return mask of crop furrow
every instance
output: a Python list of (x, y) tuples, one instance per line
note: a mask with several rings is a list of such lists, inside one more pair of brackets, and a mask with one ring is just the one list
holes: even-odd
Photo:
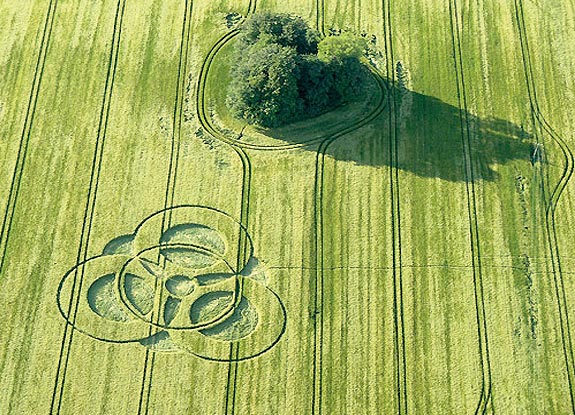
[[(109, 55), (108, 67), (95, 145), (92, 162), (90, 180), (83, 219), (83, 223), (77, 257), (77, 263), (85, 262), (88, 255), (88, 248), (95, 209), (98, 186), (102, 164), (103, 154), (114, 83), (118, 60), (123, 20), (126, 0), (118, 0), (116, 10), (112, 40), (112, 44)], [(59, 414), (63, 397), (70, 352), (74, 336), (74, 324), (77, 313), (84, 274), (84, 266), (79, 270), (75, 272), (73, 280), (67, 315), (72, 316), (71, 323), (67, 322), (64, 328), (50, 410), (50, 414)]]
[(466, 90), (462, 53), (461, 36), (462, 23), (459, 16), (457, 0), (449, 0), (451, 35), (453, 50), (454, 66), (456, 74), (457, 89), (459, 112), (467, 201), (470, 238), (470, 247), (472, 258), (477, 325), (478, 343), (482, 377), (482, 383), (480, 395), (476, 408), (475, 414), (485, 414), (489, 409), (492, 398), (492, 388), (488, 333), (486, 317), (483, 282), (482, 261), (480, 249), (480, 241), (477, 208), (475, 173), (473, 165), (473, 158)]
[(20, 140), (16, 163), (15, 164), (1, 229), (0, 232), (0, 277), (2, 274), (6, 258), (7, 248), (17, 203), (19, 196), (22, 177), (24, 170), (28, 149), (29, 142), (34, 120), (40, 89), (42, 82), (44, 69), (47, 57), (58, 0), (50, 0), (45, 19), (44, 27), (33, 80), (24, 123)]
[[(575, 364), (568, 312), (568, 307), (564, 284), (564, 280), (556, 226), (556, 208), (560, 198), (573, 175), (575, 167), (574, 155), (568, 144), (551, 126), (546, 120), (540, 109), (537, 96), (537, 90), (530, 52), (522, 0), (515, 0), (515, 16), (521, 47), (524, 73), (528, 92), (532, 121), (536, 139), (538, 144), (544, 144), (544, 131), (556, 145), (557, 144), (562, 154), (564, 163), (562, 172), (551, 193), (545, 201), (545, 227), (554, 280), (555, 294), (558, 310), (563, 351), (569, 388), (572, 411), (575, 413)], [(541, 176), (540, 185), (544, 196), (548, 194), (546, 181), (550, 180), (547, 173), (547, 180), (545, 174)]]
[[(162, 220), (162, 233), (170, 227), (172, 211), (167, 209), (174, 206), (175, 191), (181, 144), (181, 135), (183, 115), (183, 106), (187, 75), (189, 48), (191, 33), (191, 26), (193, 7), (193, 0), (186, 0), (183, 19), (180, 46), (178, 70), (176, 85), (176, 95), (173, 112), (173, 125), (171, 137), (171, 148), (164, 203), (164, 212)], [(144, 360), (143, 372), (138, 405), (138, 414), (148, 414), (152, 387), (155, 358), (155, 353), (146, 348)], [(154, 290), (156, 294), (155, 308), (151, 317), (158, 324), (161, 317), (162, 291), (160, 282), (156, 279)], [(155, 328), (151, 325), (147, 335), (152, 336)]]

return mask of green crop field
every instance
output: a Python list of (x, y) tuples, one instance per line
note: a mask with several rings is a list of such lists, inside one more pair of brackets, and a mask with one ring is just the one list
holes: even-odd
[[(573, 414), (575, 410), (575, 253), (575, 1), (501, 0), (0, 0), (0, 415), (72, 414), (338, 415), (343, 414)], [(342, 30), (365, 36), (371, 45), (369, 90), (362, 99), (315, 118), (268, 131), (233, 120), (225, 104), (231, 52), (243, 19), (262, 10), (300, 15), (323, 36)]]

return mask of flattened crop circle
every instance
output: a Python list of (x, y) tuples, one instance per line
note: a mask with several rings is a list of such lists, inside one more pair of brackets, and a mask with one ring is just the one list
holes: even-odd
[[(200, 246), (193, 244), (178, 244), (158, 244), (142, 250), (132, 257), (125, 261), (119, 272), (115, 288), (118, 297), (126, 309), (130, 311), (131, 315), (147, 324), (159, 329), (180, 330), (194, 330), (211, 327), (230, 316), (239, 302), (241, 288), (237, 274), (232, 265), (219, 255)], [(213, 316), (207, 321), (196, 323), (191, 322), (185, 325), (173, 325), (166, 323), (161, 323), (159, 319), (154, 320), (154, 313), (143, 314), (128, 294), (126, 282), (131, 275), (146, 275), (150, 280), (156, 277), (144, 274), (133, 274), (133, 268), (139, 266), (141, 261), (142, 256), (150, 252), (155, 252), (163, 248), (184, 249), (189, 249), (203, 253), (203, 254), (213, 256), (225, 264), (232, 277), (218, 284), (214, 287), (208, 288), (212, 290), (223, 285), (234, 293), (232, 298), (228, 305), (221, 310), (217, 315)], [(154, 297), (158, 296), (158, 290), (164, 290), (168, 296), (170, 293), (163, 283), (155, 283)], [(203, 294), (207, 289), (202, 292), (201, 290), (194, 290), (190, 292), (190, 296), (196, 298)], [(166, 280), (168, 281), (173, 277), (170, 277)]]
[[(246, 298), (257, 310), (258, 316), (255, 328), (249, 327), (248, 333), (233, 341), (229, 341), (220, 335), (225, 329), (226, 320), (212, 327), (212, 330), (182, 331), (172, 333), (172, 339), (182, 349), (196, 356), (206, 360), (218, 362), (240, 361), (247, 360), (260, 356), (272, 348), (278, 343), (286, 329), (287, 317), (287, 312), (278, 295), (270, 289), (253, 280), (246, 278), (243, 282), (242, 298)], [(238, 346), (238, 355), (230, 358), (230, 343)]]
[[(239, 272), (246, 266), (249, 259), (253, 254), (253, 244), (250, 236), (244, 226), (228, 214), (218, 209), (196, 205), (180, 205), (161, 210), (145, 218), (137, 227), (134, 233), (135, 237), (133, 244), (135, 253), (139, 253), (151, 247), (160, 244), (165, 244), (164, 248), (173, 243), (179, 243), (184, 244), (188, 243), (198, 245), (223, 257), (228, 263), (233, 265), (234, 272)], [(196, 234), (186, 233), (185, 226), (196, 228)], [(243, 241), (244, 246), (234, 248), (237, 241)], [(176, 238), (174, 230), (183, 230)], [(216, 239), (215, 235), (221, 236), (221, 241)], [(167, 223), (169, 224), (167, 229), (164, 229)]]
[[(121, 310), (126, 317), (116, 320), (107, 318), (94, 310), (94, 305), (90, 296), (92, 287), (95, 282), (111, 275), (117, 278), (117, 271), (126, 260), (126, 255), (109, 255), (91, 258), (78, 264), (64, 275), (59, 285), (57, 293), (57, 305), (62, 316), (74, 329), (95, 339), (107, 342), (121, 343), (137, 341), (148, 336), (149, 325), (139, 319), (131, 318), (130, 310), (119, 301), (117, 303), (119, 314)], [(82, 277), (82, 284), (77, 282)]]

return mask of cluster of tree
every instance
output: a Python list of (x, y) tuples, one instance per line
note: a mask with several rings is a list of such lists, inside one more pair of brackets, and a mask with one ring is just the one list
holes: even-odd
[(250, 123), (266, 127), (274, 127), (306, 118), (313, 117), (332, 109), (344, 102), (353, 99), (361, 93), (367, 71), (360, 61), (366, 47), (365, 40), (348, 33), (344, 33), (338, 36), (329, 36), (321, 41), (318, 33), (310, 28), (302, 18), (286, 14), (259, 13), (250, 17), (241, 27), (232, 66), (231, 79), (227, 96), (227, 104), (234, 115)]

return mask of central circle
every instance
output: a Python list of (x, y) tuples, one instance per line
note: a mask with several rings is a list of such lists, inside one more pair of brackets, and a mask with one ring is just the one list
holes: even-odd
[[(118, 278), (116, 288), (123, 304), (134, 316), (159, 329), (182, 330), (189, 330), (207, 328), (225, 319), (232, 314), (238, 300), (237, 294), (240, 290), (237, 272), (222, 256), (201, 246), (189, 243), (163, 243), (144, 249), (124, 263)], [(194, 303), (195, 297), (200, 297), (201, 293), (196, 296), (195, 292), (198, 284), (195, 278), (200, 275), (204, 268), (195, 270), (196, 275), (184, 275), (183, 271), (193, 271), (184, 267), (182, 263), (190, 263), (183, 259), (187, 255), (209, 258), (213, 265), (221, 264), (225, 265), (229, 278), (219, 283), (218, 286), (225, 285), (233, 294), (229, 302), (216, 314), (206, 321), (196, 322), (190, 321), (186, 324), (172, 325), (173, 315), (169, 322), (162, 323), (159, 317), (165, 312), (164, 307), (179, 308), (184, 300)], [(170, 261), (162, 252), (177, 252), (178, 261)], [(157, 303), (158, 295), (162, 305), (157, 310), (153, 310), (152, 304)], [(157, 262), (150, 261), (150, 255), (159, 258)], [(178, 273), (170, 272), (174, 267)], [(203, 293), (210, 292), (208, 288)]]

